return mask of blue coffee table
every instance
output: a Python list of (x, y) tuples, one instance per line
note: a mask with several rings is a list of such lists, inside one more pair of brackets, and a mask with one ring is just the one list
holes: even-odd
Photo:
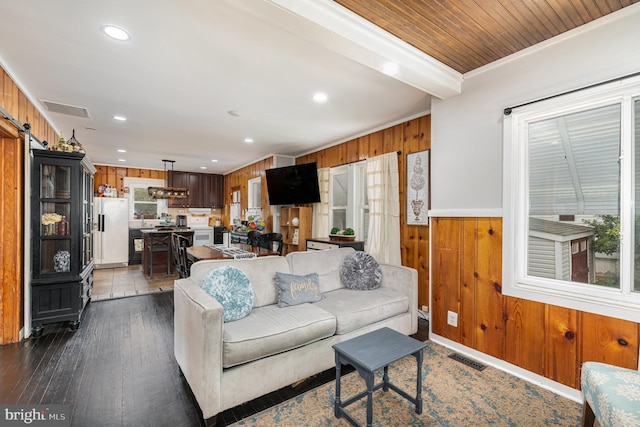
[[(422, 414), (421, 379), (421, 367), (423, 359), (423, 350), (427, 344), (385, 327), (334, 345), (336, 368), (336, 394), (334, 408), (335, 417), (340, 418), (344, 416), (353, 426), (362, 426), (345, 411), (346, 407), (366, 396), (367, 400), (367, 427), (371, 427), (373, 420), (372, 395), (374, 391), (382, 388), (385, 392), (392, 389), (415, 405), (416, 414)], [(388, 374), (388, 366), (392, 363), (412, 354), (417, 360), (417, 388), (416, 397), (414, 398), (390, 382)], [(340, 396), (340, 380), (341, 368), (342, 364), (351, 364), (366, 382), (367, 390), (352, 397), (342, 402)], [(380, 368), (384, 369), (383, 379), (381, 383), (374, 385), (375, 378), (374, 374)]]

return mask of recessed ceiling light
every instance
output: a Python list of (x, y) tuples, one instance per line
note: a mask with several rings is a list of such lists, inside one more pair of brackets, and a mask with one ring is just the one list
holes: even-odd
[(205, 166), (201, 166), (200, 169), (204, 169), (203, 170), (208, 168)]
[(126, 150), (124, 149), (117, 149), (117, 152), (124, 153), (126, 153)]
[(328, 98), (327, 94), (320, 92), (313, 94), (313, 100), (318, 103), (322, 103), (326, 102)]
[(126, 162), (126, 160), (124, 159), (118, 159), (119, 162)]
[(126, 121), (127, 119), (126, 117), (118, 115), (114, 115), (113, 118), (114, 120), (121, 121)]
[(211, 162), (218, 162), (218, 160), (216, 159), (212, 159)]
[(130, 34), (125, 30), (119, 27), (111, 25), (105, 25), (101, 27), (103, 32), (108, 36), (116, 40), (121, 41), (129, 41), (131, 38)]
[(255, 141), (251, 138), (246, 138), (245, 137), (244, 142), (250, 144), (254, 142)]
[(391, 76), (397, 74), (399, 70), (399, 67), (397, 63), (389, 62), (385, 63), (382, 67), (382, 71), (383, 73)]

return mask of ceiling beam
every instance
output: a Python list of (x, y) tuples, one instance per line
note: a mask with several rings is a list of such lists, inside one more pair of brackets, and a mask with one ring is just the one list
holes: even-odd
[(462, 74), (387, 32), (331, 0), (227, 0), (228, 4), (241, 9), (265, 21), (277, 26), (382, 73), (382, 66), (390, 62), (398, 64), (398, 73), (389, 77), (396, 79), (438, 98), (443, 99), (460, 94), (463, 78)]

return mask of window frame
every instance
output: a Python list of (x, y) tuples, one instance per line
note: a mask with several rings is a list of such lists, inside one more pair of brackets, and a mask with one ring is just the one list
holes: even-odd
[[(165, 186), (164, 180), (147, 178), (124, 177), (124, 186), (129, 189), (128, 196), (128, 216), (129, 220), (136, 220), (139, 218), (135, 218), (135, 211), (134, 209), (136, 201), (134, 200), (135, 188), (161, 187)], [(166, 213), (168, 205), (165, 199), (158, 199), (156, 202), (156, 218), (160, 217), (163, 212)]]
[[(633, 292), (633, 277), (635, 170), (633, 104), (640, 96), (640, 77), (635, 77), (575, 92), (514, 109), (510, 115), (503, 117), (503, 276), (502, 290), (505, 295), (633, 321), (640, 322), (640, 292)], [(529, 166), (528, 151), (528, 123), (578, 112), (616, 103), (621, 104), (620, 209), (620, 289), (592, 285), (527, 275), (528, 239), (528, 170)]]
[[(333, 228), (333, 216), (334, 210), (346, 210), (346, 227), (353, 228), (357, 239), (366, 242), (367, 230), (364, 230), (364, 212), (368, 209), (368, 205), (363, 204), (364, 197), (363, 193), (367, 192), (366, 183), (366, 177), (363, 178), (363, 168), (366, 172), (366, 160), (338, 166), (330, 168), (329, 173), (329, 229)], [(333, 177), (340, 174), (347, 174), (347, 206), (333, 206)]]

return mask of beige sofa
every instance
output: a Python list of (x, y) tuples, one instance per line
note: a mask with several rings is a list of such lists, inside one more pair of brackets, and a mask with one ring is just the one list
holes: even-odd
[[(175, 280), (174, 351), (177, 362), (201, 409), (207, 425), (214, 425), (218, 413), (334, 367), (334, 344), (385, 326), (408, 335), (417, 332), (418, 315), (417, 288), (417, 271), (412, 268), (382, 264), (382, 283), (379, 289), (362, 291), (346, 289), (341, 283), (339, 272), (342, 261), (354, 249), (342, 248), (332, 250), (290, 253), (285, 257), (263, 257), (254, 259), (201, 261), (192, 265), (190, 278)], [(232, 265), (244, 271), (250, 279), (255, 295), (253, 308), (248, 316), (232, 322), (223, 323), (223, 310), (221, 304), (198, 286), (210, 271), (225, 265)], [(277, 287), (274, 281), (276, 271), (299, 275), (318, 273), (320, 288), (325, 298), (318, 302), (279, 308)]]

